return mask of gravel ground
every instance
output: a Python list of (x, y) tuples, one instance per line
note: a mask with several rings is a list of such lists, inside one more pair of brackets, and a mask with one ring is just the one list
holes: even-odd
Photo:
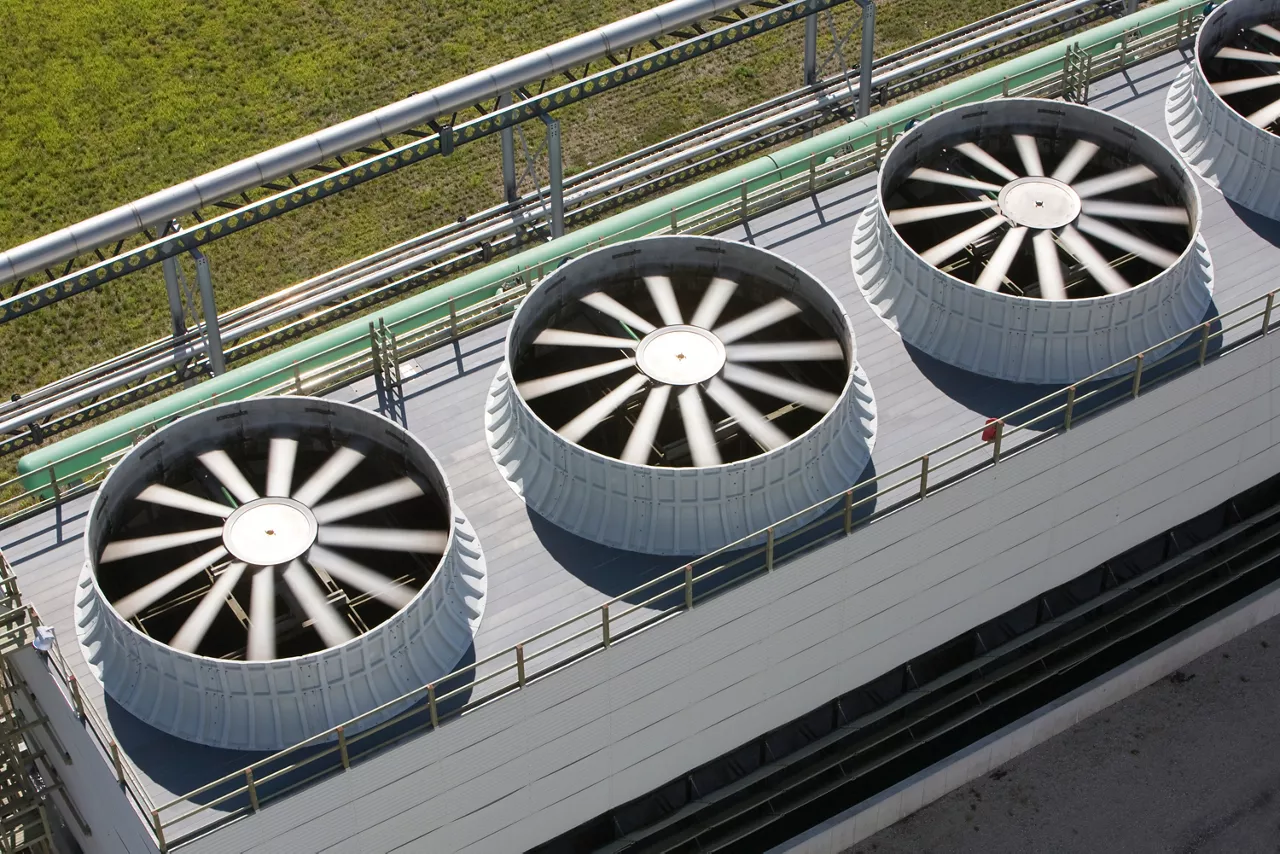
[(850, 849), (858, 854), (947, 854), (965, 852), (1028, 854), (1039, 852), (1173, 852), (1180, 854), (1250, 854), (1280, 850), (1280, 617), (1261, 625), (1158, 682)]

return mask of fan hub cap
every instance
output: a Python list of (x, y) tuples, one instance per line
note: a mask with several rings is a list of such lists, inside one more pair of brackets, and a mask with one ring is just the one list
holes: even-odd
[(255, 566), (269, 566), (286, 564), (306, 553), (315, 542), (318, 524), (310, 509), (297, 501), (281, 497), (266, 497), (247, 503), (238, 508), (228, 517), (223, 530), (223, 542), (227, 550), (236, 560)]
[(1081, 199), (1067, 183), (1045, 176), (1022, 177), (1006, 184), (999, 193), (998, 201), (1001, 212), (1016, 225), (1040, 230), (1061, 228), (1075, 221), (1081, 213)]
[(723, 343), (709, 330), (687, 325), (674, 325), (658, 328), (644, 337), (637, 348), (636, 364), (644, 374), (654, 381), (675, 386), (688, 386), (708, 381), (720, 373), (726, 363), (726, 351)]

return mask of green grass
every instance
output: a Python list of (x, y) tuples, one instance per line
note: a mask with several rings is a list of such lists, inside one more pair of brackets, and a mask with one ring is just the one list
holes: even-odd
[[(470, 0), (465, 4), (364, 0), (88, 0), (82, 3), (0, 3), (0, 29), (7, 41), (5, 72), (0, 78), (0, 247), (9, 247), (276, 144), (650, 6), (640, 0), (533, 2), (526, 0)], [(499, 143), (491, 138), (386, 177), (208, 246), (219, 307), (224, 310), (500, 201)], [(800, 80), (802, 26), (793, 25), (562, 111), (566, 172), (572, 173), (792, 88)], [(167, 300), (157, 266), (0, 327), (0, 393), (23, 392), (165, 334), (168, 327)], [(887, 0), (877, 11), (877, 54), (883, 54), (1011, 6), (1010, 0)], [(836, 14), (842, 32), (858, 11), (851, 3)], [(856, 37), (845, 47), (845, 59), (856, 59)], [(823, 56), (831, 39), (823, 23)], [(535, 147), (539, 129), (525, 126)]]

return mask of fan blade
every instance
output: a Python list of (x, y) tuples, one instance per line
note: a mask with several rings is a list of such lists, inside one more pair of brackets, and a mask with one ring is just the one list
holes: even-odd
[(1019, 176), (989, 153), (973, 142), (966, 142), (954, 146), (955, 150), (988, 169), (990, 171), (1009, 181), (1016, 180)]
[(1032, 239), (1036, 264), (1041, 298), (1051, 300), (1062, 300), (1067, 299), (1063, 268), (1051, 231), (1036, 231)]
[(1033, 136), (1022, 134), (1014, 134), (1013, 140), (1027, 176), (1043, 176), (1044, 172), (1037, 142)]
[(1226, 81), (1211, 84), (1211, 89), (1220, 96), (1228, 96), (1280, 84), (1280, 74), (1270, 74), (1270, 75)]
[(275, 567), (258, 567), (251, 580), (249, 624), (246, 658), (250, 660), (270, 660), (276, 657), (275, 645), (276, 638)]
[(1119, 274), (1088, 240), (1069, 224), (1063, 230), (1060, 236), (1061, 242), (1068, 252), (1077, 258), (1095, 278), (1104, 290), (1113, 295), (1130, 289), (1131, 285)]
[(692, 385), (687, 387), (678, 394), (677, 401), (681, 412), (682, 420), (694, 465), (700, 467), (721, 465), (721, 460), (713, 430), (697, 385)]
[(270, 440), (266, 488), (266, 495), (272, 497), (288, 497), (291, 489), (298, 445), (297, 440), (286, 438), (274, 438)]
[(657, 327), (603, 292), (597, 292), (581, 298), (582, 302), (615, 319), (642, 334), (652, 332)]
[(991, 192), (997, 192), (1001, 189), (998, 185), (962, 176), (927, 168), (918, 168), (909, 174), (908, 178), (927, 182)]
[(889, 212), (889, 221), (896, 225), (906, 224), (996, 208), (998, 203), (993, 199), (984, 199), (977, 201), (951, 204), (935, 205), (900, 209)]
[(560, 329), (545, 329), (535, 338), (533, 343), (540, 345), (635, 349), (638, 343), (636, 339), (607, 336)]
[(1157, 175), (1153, 170), (1144, 165), (1136, 165), (1087, 180), (1073, 186), (1078, 197), (1082, 199), (1100, 195), (1155, 179)]
[(147, 608), (189, 580), (216, 563), (228, 554), (226, 548), (220, 545), (214, 549), (169, 572), (113, 603), (113, 607), (123, 619), (128, 620)]
[(978, 277), (976, 284), (979, 288), (994, 292), (999, 290), (1023, 242), (1027, 231), (1026, 227), (1013, 227), (1002, 239)]
[(172, 648), (192, 654), (198, 647), (246, 568), (246, 563), (231, 563), (216, 580), (209, 591), (204, 595), (169, 643)]
[(647, 463), (669, 399), (671, 387), (666, 385), (658, 385), (651, 389), (638, 416), (620, 458), (625, 462), (642, 465)]
[(1280, 42), (1280, 30), (1268, 24), (1260, 24), (1249, 28), (1254, 32), (1259, 34), (1274, 41)]
[(1007, 220), (999, 215), (994, 215), (921, 253), (921, 257), (926, 261), (932, 264), (937, 265), (963, 250), (967, 246), (989, 233), (1006, 224)]
[(830, 339), (808, 342), (796, 341), (730, 345), (726, 349), (727, 360), (732, 362), (816, 361), (823, 360), (843, 360), (844, 351), (839, 341)]
[(1131, 253), (1158, 266), (1169, 267), (1177, 261), (1177, 254), (1142, 238), (1124, 231), (1109, 223), (1082, 215), (1077, 220), (1076, 227), (1081, 231)]
[(670, 278), (666, 276), (657, 275), (655, 276), (646, 276), (644, 280), (647, 288), (665, 325), (683, 325), (683, 319)]
[(526, 400), (530, 400), (612, 374), (625, 369), (634, 367), (634, 361), (629, 358), (621, 359), (590, 366), (519, 383), (518, 388), (521, 394)]
[(319, 546), (313, 546), (309, 554), (309, 560), (333, 577), (373, 597), (398, 610), (405, 607), (413, 600), (416, 592), (397, 583), (390, 578), (342, 555)]
[(206, 515), (226, 518), (233, 512), (234, 508), (163, 485), (153, 484), (138, 494), (137, 499), (146, 502)]
[(645, 385), (648, 380), (643, 374), (637, 373), (628, 378), (624, 382), (587, 408), (559, 429), (559, 433), (566, 439), (572, 442), (578, 442), (607, 418)]
[(259, 496), (240, 470), (224, 450), (215, 450), (197, 456), (205, 466), (240, 503), (247, 503), (256, 500)]
[(789, 440), (786, 435), (724, 381), (717, 377), (712, 379), (707, 385), (707, 394), (749, 434), (760, 445), (766, 450), (772, 450), (785, 444)]
[(326, 645), (331, 647), (341, 645), (356, 637), (347, 621), (333, 608), (324, 592), (310, 573), (299, 560), (294, 560), (283, 572), (282, 577), (313, 626)]
[(1247, 120), (1256, 126), (1264, 129), (1280, 118), (1280, 98), (1265, 107), (1247, 116)]
[(293, 497), (298, 502), (308, 506), (316, 504), (352, 471), (364, 458), (363, 454), (345, 446), (335, 451), (296, 492)]
[(313, 515), (317, 522), (322, 524), (341, 520), (373, 510), (385, 508), (422, 495), (424, 490), (410, 478), (404, 477), (312, 508)]
[(720, 277), (714, 277), (710, 282), (691, 320), (690, 325), (711, 330), (738, 286), (736, 281)]
[(811, 409), (824, 413), (830, 410), (836, 403), (838, 395), (741, 365), (727, 364), (723, 371), (723, 376), (726, 381), (751, 388), (790, 403), (796, 403)]
[(1082, 212), (1091, 216), (1173, 224), (1187, 224), (1191, 221), (1188, 213), (1183, 207), (1137, 204), (1104, 200), (1084, 200), (1082, 204)]
[(443, 554), (447, 546), (448, 534), (440, 531), (349, 526), (321, 525), (318, 531), (318, 542), (331, 546), (435, 554)]
[(1099, 149), (1099, 145), (1083, 140), (1077, 140), (1050, 177), (1068, 184), (1072, 182), (1090, 161)]
[(714, 334), (724, 344), (729, 344), (800, 312), (799, 306), (784, 298), (779, 298), (769, 303), (749, 312), (713, 330)]
[(223, 527), (215, 527), (111, 542), (107, 545), (99, 559), (99, 563), (107, 563), (123, 559), (149, 554), (171, 548), (197, 543), (216, 538), (222, 534)]
[(1250, 50), (1231, 47), (1226, 47), (1219, 50), (1214, 58), (1249, 61), (1264, 63), (1280, 63), (1280, 56), (1273, 54)]

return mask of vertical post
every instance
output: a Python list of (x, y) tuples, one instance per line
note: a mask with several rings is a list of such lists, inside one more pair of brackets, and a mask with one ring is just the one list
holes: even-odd
[(775, 537), (774, 527), (770, 526), (767, 530), (766, 553), (766, 569), (771, 572), (774, 567)]
[(1130, 35), (1130, 31), (1125, 31), (1122, 35), (1120, 45), (1119, 63), (1121, 71), (1127, 67), (1128, 59), (1128, 51)]
[(184, 334), (186, 330), (185, 311), (182, 302), (180, 285), (178, 277), (178, 262), (177, 257), (172, 256), (162, 259), (162, 270), (167, 292), (171, 313), (172, 333), (175, 338)]
[(1139, 397), (1143, 367), (1143, 354), (1140, 353), (1135, 356), (1135, 368), (1132, 387), (1132, 397)]
[(919, 494), (920, 498), (924, 498), (927, 494), (928, 488), (929, 462), (929, 454), (924, 454), (920, 459), (921, 463), (920, 482), (920, 489)]
[(607, 602), (601, 606), (602, 632), (603, 644), (606, 648), (610, 646), (611, 642), (609, 607)]
[(246, 786), (252, 808), (255, 813), (260, 810), (260, 805), (253, 775), (252, 766), (245, 768), (244, 774), (246, 781)]
[(742, 222), (746, 222), (748, 217), (748, 209), (749, 205), (747, 181), (744, 179), (740, 181), (740, 218)]
[(201, 301), (205, 329), (206, 351), (211, 371), (214, 376), (220, 376), (226, 372), (225, 360), (208, 258), (196, 248), (191, 248), (190, 253), (195, 261), (197, 280)]
[(563, 169), (560, 124), (557, 119), (549, 116), (543, 116), (547, 129), (547, 142), (551, 204), (551, 221), (552, 237), (557, 238), (564, 235)]
[(157, 809), (151, 810), (152, 828), (156, 838), (159, 851), (163, 854), (169, 850), (164, 835), (164, 826)]
[(292, 362), (292, 371), (294, 382), (294, 390), (296, 395), (303, 395), (303, 385), (298, 364), (296, 360)]
[(526, 683), (525, 658), (523, 644), (518, 644), (514, 647), (516, 656), (517, 678), (519, 687), (523, 688)]
[(432, 728), (439, 729), (439, 721), (434, 684), (427, 684), (429, 712)]
[[(512, 203), (518, 199), (518, 191), (516, 177), (514, 139), (514, 123), (508, 119), (500, 133), (501, 142), (502, 174), (506, 202)], [(510, 92), (501, 94), (498, 103), (500, 109), (508, 107), (513, 103)]]
[(816, 171), (817, 165), (816, 158), (816, 154), (811, 154), (808, 159), (808, 193), (813, 196), (816, 192)]
[(994, 423), (995, 431), (993, 442), (993, 463), (998, 463), (1000, 459), (1004, 425), (1003, 419), (999, 419)]
[(1267, 295), (1263, 317), (1262, 334), (1266, 335), (1269, 329), (1275, 294), (1274, 290)]
[(54, 499), (57, 500), (61, 498), (61, 492), (54, 467), (55, 466), (51, 464), (48, 469), (49, 480)]
[(858, 118), (867, 116), (870, 111), (871, 94), (874, 59), (874, 40), (875, 6), (874, 0), (864, 0), (862, 9), (861, 56), (859, 66), (859, 91)]
[(670, 229), (672, 234), (679, 234), (678, 216), (676, 208), (672, 207), (670, 211)]
[(1073, 385), (1067, 388), (1067, 397), (1064, 418), (1064, 429), (1068, 431), (1071, 427), (1076, 394), (1076, 386)]
[(846, 535), (850, 534), (852, 529), (853, 507), (853, 489), (845, 491), (844, 498), (844, 515), (843, 522), (844, 532)]
[(109, 749), (113, 765), (118, 781), (121, 785), (125, 785), (126, 782), (122, 766), (122, 762), (116, 741), (113, 738), (109, 743)]
[(350, 770), (350, 763), (348, 747), (344, 727), (339, 725), (336, 730), (341, 761), (344, 769)]
[(1201, 367), (1205, 364), (1210, 333), (1210, 322), (1204, 322), (1201, 328), (1201, 334), (1198, 352), (1198, 363)]
[(75, 676), (68, 674), (68, 682), (72, 696), (73, 707), (78, 717), (84, 719), (84, 712), (79, 684)]
[(1009, 78), (1007, 75), (1003, 77), (1002, 86), (1002, 97), (1009, 98)]
[(452, 339), (456, 341), (459, 335), (455, 297), (450, 297), (448, 302), (450, 321), (450, 334)]
[(1138, 0), (1125, 0), (1124, 7), (1124, 15), (1131, 15), (1137, 11), (1138, 5)]
[(803, 84), (807, 86), (814, 85), (818, 79), (817, 41), (818, 33), (818, 13), (814, 11), (805, 18), (803, 72)]
[(684, 568), (685, 582), (684, 581), (685, 595), (685, 604), (687, 610), (691, 610), (694, 604), (693, 587), (693, 569), (692, 564), (687, 564)]

